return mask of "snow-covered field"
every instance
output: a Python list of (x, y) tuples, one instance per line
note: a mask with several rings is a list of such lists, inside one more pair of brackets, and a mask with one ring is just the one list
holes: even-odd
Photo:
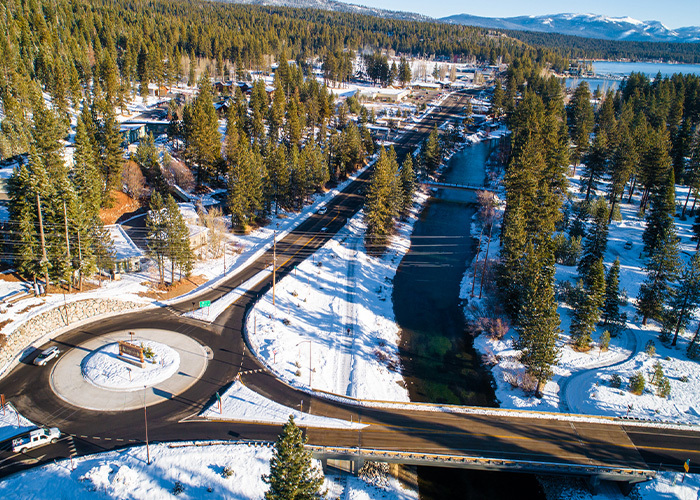
[[(517, 387), (515, 383), (524, 370), (517, 360), (518, 353), (513, 347), (513, 330), (497, 341), (482, 334), (475, 339), (475, 348), (487, 357), (498, 362), (491, 368), (497, 383), (497, 395), (502, 407), (628, 417), (682, 423), (700, 423), (700, 364), (687, 358), (686, 351), (688, 343), (698, 324), (695, 320), (691, 325), (691, 331), (680, 337), (676, 347), (663, 345), (658, 338), (660, 327), (652, 319), (647, 326), (642, 326), (635, 309), (636, 297), (645, 278), (642, 236), (646, 222), (638, 216), (639, 199), (635, 196), (632, 204), (624, 203), (620, 206), (622, 221), (611, 221), (604, 262), (607, 270), (616, 258), (620, 259), (620, 288), (626, 291), (629, 301), (621, 310), (628, 318), (625, 331), (611, 339), (608, 351), (602, 351), (597, 344), (605, 327), (599, 326), (593, 336), (594, 346), (589, 352), (578, 352), (571, 348), (569, 332), (571, 317), (571, 308), (561, 302), (558, 308), (563, 332), (559, 340), (560, 357), (552, 380), (546, 386), (543, 398), (538, 399)], [(691, 240), (692, 217), (683, 222), (676, 217), (676, 227), (680, 241), (681, 257), (685, 262), (695, 250), (696, 243)], [(657, 362), (661, 364), (671, 384), (671, 394), (666, 398), (656, 395), (650, 380)], [(645, 392), (640, 396), (633, 395), (628, 388), (629, 378), (637, 371), (644, 373), (647, 381)], [(576, 282), (577, 272), (575, 267), (557, 265), (556, 279)], [(572, 178), (569, 190), (575, 199), (583, 197), (578, 188), (580, 178)], [(614, 373), (622, 378), (621, 388), (612, 388), (610, 382)], [(677, 200), (685, 200), (687, 188), (677, 187)], [(645, 347), (651, 341), (657, 351), (652, 355), (645, 353)], [(461, 296), (465, 299), (469, 297), (469, 288), (463, 285)], [(463, 284), (472, 283), (469, 278)]]
[(425, 196), (419, 194), (414, 212), (406, 222), (402, 222), (386, 253), (379, 257), (368, 255), (363, 243), (365, 226), (360, 213), (351, 219), (343, 229), (311, 258), (301, 263), (294, 272), (277, 283), (274, 306), (271, 291), (257, 303), (249, 315), (246, 326), (249, 336), (259, 358), (288, 383), (361, 399), (408, 401), (408, 393), (403, 384), (398, 355), (399, 332), (394, 320), (391, 293), (393, 277), (400, 261), (410, 245), (410, 233)]
[[(157, 500), (174, 498), (176, 485), (183, 488), (177, 497), (193, 499), (210, 498), (245, 500), (263, 499), (267, 486), (261, 477), (269, 472), (269, 463), (273, 450), (267, 445), (254, 443), (224, 444), (205, 442), (170, 444), (155, 444), (150, 446), (151, 463), (147, 465), (147, 450), (142, 446), (61, 461), (15, 475), (0, 482), (0, 498), (44, 499), (51, 498), (82, 500), (99, 498), (112, 499)], [(392, 499), (400, 500), (417, 499), (417, 493), (404, 489), (395, 479), (390, 479), (381, 487), (368, 484), (359, 478), (346, 475), (329, 474), (324, 484), (329, 493), (329, 498), (341, 498), (353, 500)], [(224, 470), (233, 472), (229, 477)]]

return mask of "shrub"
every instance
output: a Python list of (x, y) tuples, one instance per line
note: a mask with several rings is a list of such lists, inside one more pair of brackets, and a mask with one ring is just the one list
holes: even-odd
[(622, 385), (622, 378), (617, 374), (613, 374), (610, 381), (610, 386), (613, 388), (617, 388), (619, 389)]
[(607, 330), (606, 330), (601, 334), (600, 343), (600, 349), (603, 351), (607, 351), (609, 347), (609, 343), (611, 338), (611, 333)]
[(684, 375), (679, 378), (679, 380), (682, 382), (687, 383), (689, 381), (689, 377), (686, 375)]
[(667, 377), (663, 376), (657, 384), (657, 395), (665, 398), (669, 396), (671, 392), (671, 387), (669, 379)]
[(234, 474), (234, 470), (229, 466), (224, 466), (222, 472), (222, 477), (226, 478), (230, 478)]
[(656, 353), (656, 351), (655, 344), (653, 340), (650, 340), (646, 343), (645, 348), (645, 352), (649, 357), (653, 357)]
[(630, 379), (629, 384), (630, 388), (630, 392), (637, 395), (641, 395), (643, 393), (645, 386), (645, 380), (644, 375), (640, 372), (636, 372)]
[(183, 492), (184, 492), (184, 488), (183, 484), (179, 481), (176, 481), (172, 489), (173, 496), (174, 495), (178, 495)]

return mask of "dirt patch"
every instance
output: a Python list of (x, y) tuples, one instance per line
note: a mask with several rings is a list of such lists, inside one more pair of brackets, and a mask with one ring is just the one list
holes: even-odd
[(7, 272), (0, 273), (0, 281), (11, 282), (23, 282), (27, 281), (25, 280), (15, 271), (5, 271)]
[(0, 331), (7, 325), (11, 323), (14, 320), (10, 319), (5, 319), (7, 320), (0, 321)]
[[(139, 292), (139, 296), (162, 300), (170, 299), (187, 293), (193, 290), (207, 281), (206, 277), (202, 276), (192, 276), (179, 282), (176, 282), (172, 285), (167, 285), (163, 286), (150, 284), (151, 288), (146, 292)], [(145, 285), (149, 285), (149, 283), (142, 283)]]
[(134, 211), (140, 208), (140, 205), (139, 201), (120, 191), (113, 190), (109, 193), (113, 201), (111, 208), (105, 208), (100, 211), (100, 218), (104, 224), (114, 224), (123, 215)]

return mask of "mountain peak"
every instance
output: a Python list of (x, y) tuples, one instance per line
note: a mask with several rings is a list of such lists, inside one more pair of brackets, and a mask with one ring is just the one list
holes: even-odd
[(670, 29), (660, 22), (655, 20), (641, 21), (628, 16), (622, 17), (613, 17), (589, 13), (562, 13), (554, 15), (523, 16), (504, 18), (493, 18), (474, 16), (467, 14), (461, 14), (442, 18), (440, 21), (456, 24), (472, 25), (487, 28), (557, 33), (592, 38), (613, 40), (696, 43), (700, 42), (700, 27), (693, 26), (675, 29)]

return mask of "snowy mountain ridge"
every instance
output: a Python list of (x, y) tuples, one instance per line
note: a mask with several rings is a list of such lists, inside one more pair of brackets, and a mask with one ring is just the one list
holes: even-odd
[(369, 15), (374, 16), (417, 21), (435, 21), (432, 18), (416, 13), (392, 11), (342, 2), (335, 0), (217, 0), (226, 3), (266, 6), (279, 7), (305, 8)]
[(447, 23), (469, 25), (487, 28), (556, 33), (592, 38), (621, 41), (675, 42), (686, 43), (700, 43), (700, 27), (694, 26), (672, 29), (655, 20), (642, 21), (629, 17), (612, 17), (603, 15), (579, 13), (562, 13), (553, 15), (529, 16), (522, 16), (503, 18), (495, 18), (475, 16), (467, 14), (461, 14), (445, 17), (439, 20)]

